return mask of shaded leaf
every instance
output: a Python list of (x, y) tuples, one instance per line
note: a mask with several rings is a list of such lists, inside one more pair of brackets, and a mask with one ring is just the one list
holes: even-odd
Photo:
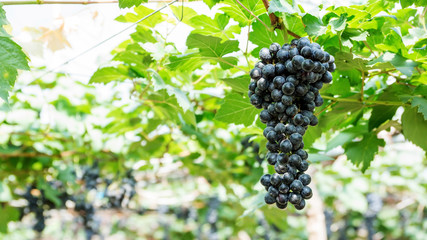
[(361, 141), (348, 143), (345, 147), (345, 152), (350, 161), (357, 166), (362, 165), (362, 173), (370, 166), (371, 161), (373, 161), (375, 156), (378, 151), (380, 146), (386, 145), (383, 139), (378, 139), (376, 135), (371, 133), (366, 133)]
[(223, 103), (215, 116), (215, 119), (226, 123), (243, 124), (247, 126), (251, 125), (254, 121), (256, 115), (261, 111), (250, 104), (249, 99), (243, 97), (239, 94), (231, 93), (226, 96)]
[(406, 107), (404, 112), (401, 117), (403, 133), (405, 138), (427, 151), (427, 143), (426, 139), (427, 133), (427, 122), (421, 113), (418, 113), (416, 108)]
[(239, 92), (245, 94), (247, 94), (248, 90), (248, 86), (250, 82), (250, 76), (248, 75), (243, 75), (238, 77), (232, 78), (222, 78), (221, 80), (225, 82), (230, 86), (231, 86), (234, 91)]

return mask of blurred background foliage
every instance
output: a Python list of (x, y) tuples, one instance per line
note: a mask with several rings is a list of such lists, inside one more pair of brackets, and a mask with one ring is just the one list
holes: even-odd
[[(427, 53), (426, 4), (421, 1), (367, 1), (357, 5), (336, 7), (296, 1), (271, 0), (269, 10), (280, 18), (275, 29), (262, 1), (206, 1), (211, 10), (209, 14), (200, 14), (192, 4), (176, 5), (139, 23), (129, 38), (111, 51), (111, 62), (104, 64), (86, 81), (78, 81), (68, 74), (51, 73), (10, 91), (15, 81), (3, 77), (0, 81), (10, 84), (1, 89), (10, 94), (0, 109), (0, 239), (148, 239), (313, 239), (309, 233), (317, 228), (324, 228), (329, 239), (427, 239), (426, 193), (427, 171), (425, 164), (427, 124)], [(259, 49), (275, 42), (282, 44), (298, 36), (307, 36), (335, 56), (337, 67), (332, 84), (321, 91), (326, 103), (316, 111), (320, 126), (310, 127), (304, 138), (310, 157), (313, 186), (319, 195), (308, 202), (308, 210), (296, 211), (292, 208), (284, 211), (263, 204), (262, 186), (257, 182), (262, 174), (272, 170), (262, 159), (266, 149), (262, 134), (262, 124), (255, 118), (259, 111), (251, 106), (246, 96), (250, 70), (257, 60)], [(31, 229), (36, 222), (35, 213), (26, 214), (27, 201), (23, 197), (29, 188), (32, 196), (42, 196), (46, 227), (41, 234)], [(133, 10), (116, 18), (118, 22), (129, 23), (136, 22), (154, 11), (137, 1), (120, 1), (120, 7), (136, 6)], [(80, 200), (95, 207), (94, 224), (90, 233), (84, 223), (84, 216), (74, 209)], [(134, 187), (135, 195), (113, 204), (112, 199), (128, 185)], [(189, 31), (185, 34), (173, 32), (176, 25), (185, 25)], [(95, 176), (92, 180), (86, 177), (92, 169)], [(12, 72), (26, 66), (12, 65)], [(319, 217), (318, 225), (307, 224)]]

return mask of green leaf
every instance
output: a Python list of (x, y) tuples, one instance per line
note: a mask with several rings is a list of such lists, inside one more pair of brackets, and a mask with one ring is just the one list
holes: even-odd
[(238, 48), (239, 42), (236, 40), (231, 40), (225, 41), (221, 44), (221, 38), (201, 35), (202, 34), (190, 34), (187, 39), (186, 45), (190, 48), (197, 48), (202, 56), (208, 57), (219, 58), (227, 54), (232, 52), (239, 51), (239, 46)]
[[(374, 106), (372, 111), (371, 116), (369, 119), (369, 131), (380, 126), (382, 124), (388, 120), (392, 119), (393, 115), (394, 116), (398, 106), (378, 105), (379, 106)], [(388, 88), (379, 96), (378, 101), (394, 101), (399, 98), (393, 93), (391, 88)]]
[(320, 163), (324, 161), (331, 161), (335, 159), (333, 158), (323, 154), (309, 153), (308, 157), (308, 161), (311, 163)]
[[(153, 13), (155, 10), (149, 8), (142, 5), (141, 5), (134, 8), (135, 13), (128, 13), (124, 15), (122, 15), (116, 18), (117, 21), (122, 22), (136, 22)], [(157, 12), (157, 13), (146, 20), (139, 23), (139, 25), (143, 25), (148, 27), (153, 29), (156, 25), (165, 21), (167, 17), (167, 15), (160, 12)], [(149, 0), (143, 0), (143, 2), (147, 2)]]
[(247, 94), (248, 90), (248, 86), (250, 82), (250, 76), (248, 75), (243, 75), (238, 77), (232, 78), (222, 78), (221, 80), (225, 82), (230, 86), (231, 86), (234, 91), (239, 92), (245, 94)]
[(198, 68), (202, 66), (204, 63), (201, 59), (202, 57), (197, 53), (189, 53), (187, 54), (177, 55), (169, 57), (169, 62), (167, 65), (167, 67), (173, 70), (178, 70), (178, 69), (184, 72), (188, 72)]
[(45, 194), (46, 198), (53, 202), (57, 207), (61, 206), (61, 201), (58, 197), (60, 194), (57, 189), (55, 189), (48, 183), (43, 179), (40, 176), (37, 181), (37, 185), (38, 189), (43, 190), (44, 194)]
[(283, 16), (283, 21), (285, 25), (286, 29), (287, 29), (300, 36), (305, 36), (307, 35), (305, 31), (304, 30), (304, 25), (300, 16), (296, 15), (285, 14), (284, 18)]
[(203, 0), (203, 2), (207, 4), (209, 7), (210, 8), (211, 8), (215, 5), (221, 1), (222, 0)]
[(320, 128), (316, 127), (309, 127), (303, 137), (304, 146), (307, 148), (311, 147), (312, 145), (315, 141), (317, 139), (322, 135), (322, 132)]
[(175, 96), (178, 103), (185, 113), (188, 110), (194, 111), (190, 101), (185, 93), (178, 88), (176, 88), (170, 85), (166, 84), (162, 77), (155, 71), (152, 69), (147, 70), (151, 73), (152, 79), (154, 83), (154, 91), (158, 91), (164, 89), (166, 89), (169, 96)]
[(104, 67), (106, 68), (101, 68), (96, 71), (92, 76), (90, 80), (90, 83), (108, 83), (112, 81), (121, 81), (125, 80), (129, 78), (129, 76), (118, 69), (119, 68), (113, 67)]
[(29, 70), (28, 61), (27, 62), (27, 57), (22, 50), (21, 47), (9, 38), (5, 37), (0, 37), (0, 65), (4, 65), (12, 67), (17, 69), (28, 70)]
[(343, 14), (338, 18), (337, 18), (330, 20), (330, 25), (332, 30), (336, 33), (344, 30), (346, 27), (347, 14)]
[(365, 71), (371, 69), (366, 66), (368, 62), (367, 60), (360, 58), (356, 58), (352, 53), (344, 52), (339, 52), (335, 54), (335, 62), (337, 66), (337, 69), (342, 70), (352, 70), (357, 69), (361, 71)]
[(354, 139), (358, 136), (366, 132), (367, 132), (366, 126), (364, 125), (357, 125), (357, 126), (349, 128), (341, 132), (327, 143), (326, 151), (332, 150), (332, 149), (336, 147), (341, 146), (353, 140)]
[(306, 25), (305, 30), (306, 31), (308, 35), (315, 36), (320, 36), (326, 33), (327, 28), (320, 19), (308, 13), (304, 15), (302, 19), (305, 25)]
[(404, 74), (410, 77), (413, 73), (415, 67), (419, 64), (409, 59), (402, 57), (401, 55), (389, 52), (387, 52), (382, 55), (373, 61), (369, 62), (369, 64), (382, 63), (386, 63), (388, 62), (392, 64), (398, 70)]
[[(232, 0), (226, 0), (221, 3), (223, 3), (227, 5), (219, 9), (222, 11), (238, 22), (239, 22), (240, 26), (246, 26), (252, 23), (252, 21), (256, 18), (250, 13), (251, 11), (254, 15), (258, 16), (265, 12), (265, 9), (262, 0), (240, 0), (240, 1), (246, 8), (246, 9), (241, 6), (236, 1)], [(246, 11), (247, 8), (250, 12)]]
[(185, 122), (194, 126), (196, 125), (196, 121), (195, 117), (194, 112), (190, 110), (186, 110), (186, 111), (182, 108), (178, 102), (178, 100), (174, 94), (169, 93), (165, 88), (161, 90), (157, 91), (147, 97), (147, 100), (151, 100), (154, 104), (153, 109), (157, 114), (161, 118), (174, 121), (178, 124)]
[(0, 2), (0, 27), (4, 25), (10, 24), (9, 23), (6, 17), (6, 13), (2, 7), (2, 5)]
[(239, 94), (231, 93), (226, 96), (223, 103), (215, 116), (215, 119), (226, 123), (243, 124), (247, 126), (251, 125), (254, 121), (257, 114), (259, 114), (260, 110), (251, 105), (249, 99), (243, 97)]
[(154, 43), (158, 42), (157, 41), (155, 37), (153, 35), (153, 31), (147, 27), (138, 25), (136, 28), (136, 32), (131, 34), (132, 39), (138, 42), (145, 43), (149, 42)]
[(122, 8), (129, 8), (134, 6), (138, 6), (143, 2), (148, 2), (148, 0), (119, 0), (119, 7)]
[[(266, 29), (264, 25), (260, 22), (257, 19), (252, 25), (252, 30), (249, 35), (249, 39), (252, 43), (257, 45), (258, 47), (254, 49), (251, 53), (254, 57), (259, 57), (259, 52), (261, 48), (265, 47), (269, 47), (273, 42), (282, 43), (283, 39), (282, 34), (280, 30), (269, 31), (269, 29)], [(269, 26), (270, 24), (270, 20), (267, 14), (262, 14), (264, 15), (259, 16), (260, 20), (267, 24)]]
[(362, 173), (370, 166), (371, 161), (373, 161), (375, 156), (378, 151), (380, 146), (386, 145), (383, 139), (378, 139), (376, 135), (371, 133), (366, 133), (361, 141), (348, 143), (345, 147), (345, 152), (350, 161), (357, 166), (362, 165)]
[[(1, 34), (0, 39), (0, 96), (4, 101), (8, 103), (8, 93), (14, 85), (17, 75), (17, 69), (29, 70), (28, 61), (27, 57), (22, 50), (20, 46), (10, 39), (9, 34)], [(1, 26), (7, 23), (5, 16), (4, 11), (1, 7), (0, 10), (0, 29), (3, 30), (3, 27)]]
[(350, 84), (349, 79), (344, 77), (340, 77), (340, 74), (334, 74), (334, 78), (335, 77), (332, 84), (327, 85), (327, 86), (324, 90), (325, 93), (328, 93), (334, 95), (347, 95), (351, 92), (350, 89)]
[(11, 206), (4, 206), (0, 205), (0, 232), (5, 233), (7, 233), (8, 229), (8, 223), (11, 221), (15, 221), (19, 220), (19, 209)]
[(416, 108), (409, 107), (405, 107), (405, 110), (401, 117), (403, 134), (404, 134), (405, 138), (412, 142), (416, 145), (427, 151), (427, 143), (426, 139), (427, 133), (427, 122), (424, 118), (422, 114), (418, 113)]
[(205, 15), (197, 15), (190, 19), (189, 24), (192, 27), (197, 28), (191, 32), (196, 33), (204, 35), (219, 37), (224, 40), (226, 40), (234, 38), (234, 34), (239, 34), (241, 29), (239, 25), (228, 25), (230, 17), (226, 15), (218, 13), (216, 14), (214, 20)]
[[(224, 57), (224, 55), (237, 51), (239, 51), (238, 44), (240, 43), (236, 40), (228, 40), (221, 43), (222, 39), (217, 37), (206, 36), (198, 34), (190, 34), (187, 39), (186, 45), (190, 48), (198, 48), (200, 56), (194, 55), (193, 54), (192, 58), (197, 58), (206, 59), (214, 62), (215, 63), (219, 62), (221, 67), (224, 69), (228, 69), (231, 68), (237, 64), (237, 58), (233, 57)], [(192, 61), (198, 61), (193, 59), (189, 59)], [(188, 58), (185, 59), (188, 60)]]
[(418, 108), (418, 112), (422, 114), (424, 116), (424, 120), (427, 120), (427, 99), (420, 97), (414, 96), (416, 97), (413, 97), (411, 104), (412, 107), (416, 107)]
[(293, 5), (293, 1), (291, 0), (271, 0), (269, 5), (268, 12), (277, 14), (280, 13), (286, 13), (290, 14), (298, 12), (298, 8), (294, 7)]

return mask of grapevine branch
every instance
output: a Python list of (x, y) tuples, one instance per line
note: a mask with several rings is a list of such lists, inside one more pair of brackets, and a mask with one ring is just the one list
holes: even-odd
[[(269, 16), (271, 23), (272, 26), (274, 26), (274, 28), (282, 29), (282, 25), (280, 19), (274, 13), (270, 13)], [(287, 33), (295, 38), (301, 38), (300, 36), (293, 32), (285, 28), (284, 29)], [(268, 14), (269, 5), (269, 1), (267, 0), (262, 0), (264, 5), (267, 12)]]

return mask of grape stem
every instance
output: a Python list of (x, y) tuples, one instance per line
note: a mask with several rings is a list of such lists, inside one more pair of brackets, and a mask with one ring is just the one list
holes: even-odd
[(322, 98), (335, 101), (338, 102), (346, 102), (359, 103), (367, 105), (379, 105), (398, 106), (402, 106), (409, 105), (409, 104), (401, 102), (393, 101), (384, 101), (366, 100), (357, 99), (343, 98), (338, 98), (330, 96), (322, 96)]

